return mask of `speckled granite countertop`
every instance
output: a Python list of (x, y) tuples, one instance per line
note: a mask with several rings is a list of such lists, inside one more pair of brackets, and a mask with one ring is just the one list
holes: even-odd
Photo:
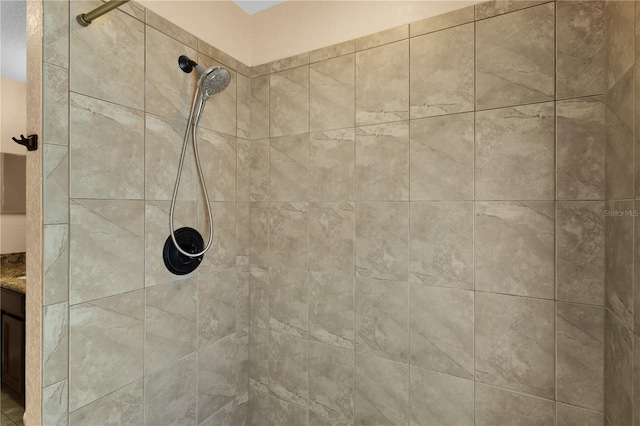
[(26, 279), (17, 279), (18, 277), (25, 276), (26, 270), (25, 257), (25, 253), (12, 253), (10, 254), (4, 254), (0, 255), (0, 287), (5, 288), (22, 293), (26, 293)]

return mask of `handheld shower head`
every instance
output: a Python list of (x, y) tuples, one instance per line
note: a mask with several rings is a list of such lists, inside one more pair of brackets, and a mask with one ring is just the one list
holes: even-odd
[(212, 67), (203, 72), (198, 83), (203, 95), (204, 100), (208, 99), (209, 97), (222, 91), (229, 85), (231, 77), (229, 71), (222, 67)]

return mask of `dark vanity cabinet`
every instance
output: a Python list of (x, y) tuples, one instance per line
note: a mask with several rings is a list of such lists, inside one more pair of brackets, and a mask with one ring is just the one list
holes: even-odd
[(24, 395), (25, 385), (25, 295), (5, 288), (1, 288), (1, 342), (2, 364), (2, 384), (7, 386), (13, 389), (21, 395)]

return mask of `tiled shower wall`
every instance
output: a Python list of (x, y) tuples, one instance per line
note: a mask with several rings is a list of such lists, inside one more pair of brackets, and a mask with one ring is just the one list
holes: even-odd
[[(132, 2), (105, 15), (86, 28), (79, 27), (74, 18), (102, 4), (98, 1), (45, 1), (44, 5), (44, 218), (43, 402), (42, 423), (47, 425), (150, 424), (235, 424), (245, 424), (248, 405), (248, 339), (249, 315), (248, 224), (249, 204), (237, 202), (236, 184), (237, 154), (248, 144), (250, 68)], [(162, 249), (168, 234), (168, 213), (184, 130), (196, 82), (196, 73), (186, 74), (179, 69), (176, 58), (183, 53), (207, 67), (221, 63), (231, 70), (232, 80), (226, 91), (209, 100), (201, 123), (200, 149), (214, 214), (215, 243), (197, 272), (182, 277), (167, 273), (162, 260)], [(176, 227), (197, 227), (207, 238), (207, 222), (190, 149), (176, 209)]]
[(251, 83), (251, 127), (247, 175), (238, 181), (239, 200), (250, 203), (250, 423), (280, 425), (329, 424), (500, 425), (603, 425), (605, 227), (605, 108), (604, 1), (491, 2), (254, 68)]
[(605, 8), (607, 65), (606, 69), (607, 95), (606, 124), (607, 128), (606, 181), (607, 216), (606, 221), (606, 309), (605, 344), (605, 413), (608, 426), (640, 424), (640, 233), (640, 219), (637, 215), (640, 207), (640, 108), (640, 1), (607, 1)]

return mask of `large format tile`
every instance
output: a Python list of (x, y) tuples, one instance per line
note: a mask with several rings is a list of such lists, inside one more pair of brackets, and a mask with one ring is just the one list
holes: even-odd
[(97, 424), (117, 426), (115, 425), (131, 424), (142, 425), (144, 417), (143, 388), (143, 380), (139, 380), (103, 397), (69, 414), (69, 425), (76, 426)]
[(474, 34), (475, 24), (469, 24), (455, 27), (411, 39), (410, 44), (411, 53), (410, 62), (410, 86), (411, 90), (410, 105), (410, 118), (415, 118), (448, 114), (470, 111), (474, 110), (474, 49), (475, 39)]
[(498, 386), (515, 391), (546, 398), (554, 399), (555, 391), (554, 357), (555, 353), (554, 316), (554, 302), (551, 301), (485, 293), (476, 293), (475, 298), (475, 377), (477, 381)]
[(147, 374), (157, 371), (185, 356), (195, 352), (197, 335), (196, 311), (196, 286), (195, 277), (166, 285), (151, 287), (146, 290), (145, 311), (146, 322), (145, 327), (145, 370)]
[[(63, 380), (42, 389), (42, 424), (60, 426), (64, 426), (69, 424), (68, 405), (69, 384), (67, 380)], [(13, 426), (16, 424), (9, 416), (5, 416), (4, 411), (2, 414), (2, 425)]]
[[(145, 35), (145, 24), (119, 10), (102, 17), (99, 24), (82, 27), (71, 18), (70, 60), (72, 65), (70, 69), (71, 91), (142, 110), (144, 108), (144, 73), (140, 71), (144, 69)], [(84, 1), (80, 2), (71, 2), (71, 14), (72, 18), (102, 4), (98, 1)]]
[(633, 64), (635, 60), (634, 43), (634, 1), (605, 1), (605, 28), (604, 32), (605, 36), (605, 48), (607, 52), (606, 59), (606, 74), (607, 88), (610, 89)]
[(310, 131), (313, 132), (334, 129), (340, 129), (354, 126), (355, 108), (355, 55), (351, 54), (315, 63), (310, 65)]
[(386, 30), (381, 31), (355, 39), (356, 47), (356, 51), (364, 50), (402, 40), (408, 38), (409, 30), (409, 25), (403, 25)]
[(269, 221), (269, 203), (265, 202), (250, 203), (249, 231), (250, 239), (250, 246), (249, 259), (251, 264), (265, 266), (269, 265), (269, 230), (270, 226)]
[(483, 291), (553, 299), (555, 294), (554, 265), (554, 202), (486, 202), (477, 204), (475, 226), (475, 289)]
[(603, 426), (605, 423), (603, 412), (596, 412), (560, 403), (556, 403), (556, 426)]
[(605, 1), (563, 1), (556, 4), (557, 19), (556, 24), (557, 49), (556, 78), (556, 90), (559, 99), (604, 93), (605, 87), (604, 6)]
[(354, 279), (349, 277), (312, 272), (309, 275), (309, 339), (348, 349), (354, 349)]
[(144, 387), (145, 391), (145, 424), (150, 425), (169, 424), (196, 425), (197, 366), (195, 355), (191, 355), (160, 371), (145, 377)]
[(69, 64), (69, 2), (49, 1), (51, 2), (43, 2), (43, 20), (42, 57), (44, 61), (58, 66), (68, 68)]
[(61, 303), (43, 307), (43, 316), (42, 321), (43, 325), (42, 338), (42, 380), (43, 386), (48, 386), (65, 379), (68, 377), (69, 343), (69, 328), (68, 303)]
[(415, 37), (421, 35), (468, 23), (474, 21), (474, 6), (469, 6), (464, 8), (455, 10), (451, 12), (446, 13), (414, 22), (410, 23), (410, 36)]
[(140, 199), (144, 198), (144, 113), (135, 110), (81, 95), (72, 93), (70, 103), (70, 197), (77, 198)]
[(472, 380), (474, 375), (474, 294), (470, 291), (410, 284), (409, 300), (410, 352), (410, 361), (412, 366), (420, 367), (463, 378)]
[(69, 410), (73, 411), (110, 393), (143, 376), (144, 308), (144, 294), (141, 290), (121, 295), (77, 305), (70, 308), (69, 375), (70, 379), (69, 394)]
[(356, 354), (355, 371), (355, 423), (359, 425), (406, 425), (408, 421), (408, 383), (409, 367), (392, 361), (361, 354)]
[(236, 75), (237, 81), (236, 85), (237, 95), (236, 113), (237, 117), (236, 130), (236, 134), (238, 138), (242, 138), (247, 140), (251, 140), (251, 79), (238, 72)]
[(410, 415), (410, 425), (474, 426), (474, 382), (418, 368), (411, 366), (409, 395)]
[(70, 244), (70, 265), (69, 302), (73, 304), (142, 288), (144, 284), (144, 202), (137, 201), (75, 200), (71, 203)]
[(234, 70), (224, 66), (209, 57), (199, 53), (197, 61), (206, 69), (213, 67), (223, 67), (230, 73), (230, 80), (228, 86), (222, 91), (212, 96), (207, 100), (200, 123), (201, 127), (214, 130), (228, 135), (237, 136), (237, 74)]
[(235, 335), (231, 335), (204, 349), (198, 353), (198, 406), (197, 413), (198, 421), (201, 422), (226, 405), (233, 402), (236, 394), (235, 385), (236, 342)]
[(309, 232), (309, 270), (345, 275), (354, 275), (354, 246), (355, 208), (353, 203), (310, 203)]
[(251, 127), (250, 131), (251, 135), (251, 139), (263, 139), (269, 137), (269, 119), (270, 113), (269, 109), (270, 99), (269, 75), (264, 75), (262, 76), (251, 78), (251, 101), (250, 105), (251, 115)]
[(408, 251), (409, 215), (408, 203), (357, 203), (356, 208), (356, 274), (363, 277), (406, 281), (408, 277)]
[(247, 202), (251, 200), (251, 141), (243, 138), (237, 137), (236, 160), (237, 163), (236, 168), (236, 198), (238, 202)]
[(634, 277), (633, 273), (634, 259), (633, 225), (634, 219), (632, 215), (634, 206), (632, 201), (611, 201), (606, 204), (605, 214), (606, 218), (605, 230), (605, 278), (606, 306), (628, 329), (634, 330)]
[(268, 420), (270, 425), (289, 426), (303, 426), (307, 424), (307, 409), (294, 404), (288, 403), (272, 396), (269, 399), (269, 405)]
[(410, 193), (412, 201), (423, 200), (473, 200), (474, 191), (474, 113), (460, 114), (414, 120), (410, 123), (411, 145), (411, 162)]
[(466, 289), (473, 289), (474, 283), (473, 254), (473, 203), (410, 203), (410, 210), (411, 227), (410, 232), (409, 265), (409, 281), (425, 284)]
[[(199, 130), (199, 152), (202, 164), (206, 165), (203, 169), (203, 173), (207, 188), (210, 201), (236, 201), (236, 173), (237, 151), (237, 137), (217, 132), (203, 129)], [(199, 199), (203, 200), (202, 191)]]
[[(68, 146), (69, 132), (68, 122), (69, 116), (69, 70), (45, 63), (43, 65), (43, 109), (44, 113), (43, 118), (43, 141), (47, 144), (52, 144)], [(58, 3), (59, 2), (50, 2), (46, 4)]]
[(166, 117), (188, 119), (191, 105), (197, 82), (197, 73), (185, 74), (178, 65), (176, 60), (181, 54), (195, 60), (196, 56), (195, 50), (162, 33), (151, 27), (146, 27), (146, 87), (145, 110), (150, 113)]
[(475, 412), (475, 424), (479, 426), (513, 425), (524, 426), (553, 426), (555, 418), (554, 405), (553, 401), (533, 397), (477, 383), (476, 387)]
[(607, 106), (605, 116), (607, 130), (607, 141), (605, 161), (605, 171), (606, 199), (630, 198), (634, 197), (634, 144), (633, 135), (634, 129), (633, 122), (634, 100), (633, 87), (634, 83), (633, 72), (629, 70), (607, 94)]
[(250, 397), (249, 419), (249, 424), (253, 426), (268, 426), (268, 417), (269, 397), (267, 394), (256, 391), (250, 391)]
[(404, 122), (375, 125), (356, 128), (355, 157), (355, 182), (356, 200), (361, 201), (407, 201), (409, 197), (409, 159), (410, 153), (409, 130), (409, 122)]
[[(213, 242), (209, 251), (205, 254), (202, 262), (197, 271), (201, 274), (206, 274), (227, 269), (236, 265), (236, 234), (237, 228), (236, 213), (237, 215), (236, 203), (232, 202), (212, 202), (210, 206), (213, 224)], [(210, 232), (207, 209), (204, 203), (199, 203), (198, 210), (198, 228), (206, 242)]]
[(44, 249), (43, 254), (44, 284), (44, 304), (47, 305), (67, 301), (69, 293), (69, 225), (44, 225), (43, 243)]
[(269, 175), (270, 161), (269, 157), (270, 145), (269, 139), (263, 139), (259, 140), (254, 140), (250, 141), (250, 167), (250, 201), (264, 201), (268, 199), (269, 195), (270, 176)]
[(605, 204), (601, 201), (567, 201), (557, 203), (556, 242), (557, 251), (556, 260), (556, 273), (557, 299), (565, 301), (604, 305), (605, 253)]
[(606, 416), (610, 425), (629, 425), (633, 423), (633, 406), (634, 336), (608, 309), (605, 316), (605, 356), (604, 365), (605, 369), (604, 376), (604, 404)]
[[(606, 143), (605, 106), (603, 97), (595, 97), (561, 101), (556, 103), (557, 136), (557, 166), (557, 199), (581, 200), (586, 199), (604, 199), (605, 185), (605, 155)], [(575, 2), (563, 2), (562, 4)], [(596, 2), (585, 2), (591, 4)]]
[(269, 304), (269, 283), (268, 270), (252, 264), (250, 267), (250, 301), (249, 301), (251, 313), (250, 320), (251, 327), (258, 327), (268, 329), (270, 321)]
[(309, 155), (309, 134), (274, 138), (270, 139), (269, 161), (269, 191), (270, 199), (274, 201), (308, 201)]
[(353, 423), (354, 405), (354, 356), (353, 352), (317, 343), (309, 342), (309, 411), (328, 424), (335, 424), (339, 422), (349, 424)]
[(257, 391), (267, 393), (269, 388), (269, 365), (270, 361), (269, 342), (270, 340), (269, 331), (261, 328), (252, 327), (250, 331), (249, 340), (249, 347), (250, 351), (249, 362), (249, 384), (250, 392)]
[(69, 148), (61, 146), (45, 144), (43, 148), (43, 192), (42, 196), (43, 200), (43, 218), (45, 224), (57, 224), (68, 223), (69, 217)]
[(313, 65), (313, 63), (349, 54), (355, 52), (355, 40), (349, 40), (344, 42), (332, 45), (322, 48), (311, 51), (309, 60)]
[(554, 200), (554, 152), (555, 148), (554, 121), (554, 103), (547, 103), (498, 109), (476, 113), (476, 169), (475, 173), (476, 185), (476, 199), (483, 200)]
[(408, 283), (366, 279), (357, 278), (355, 286), (355, 335), (356, 351), (373, 355), (408, 364), (409, 352), (408, 307)]
[(270, 136), (274, 137), (286, 135), (300, 134), (309, 132), (309, 66), (302, 66), (270, 75), (269, 110)]
[(269, 393), (283, 400), (303, 407), (307, 407), (308, 385), (308, 346), (306, 340), (284, 334), (274, 332), (270, 332), (269, 345)]
[[(147, 114), (145, 122), (146, 127), (145, 144), (145, 196), (147, 200), (172, 200), (186, 124), (184, 120), (173, 119)], [(190, 141), (185, 154), (185, 160), (181, 175), (178, 196), (178, 200), (196, 200), (201, 183), (198, 176)]]
[(308, 232), (309, 210), (308, 203), (271, 203), (270, 208), (269, 257), (271, 266), (299, 269), (308, 269)]
[(476, 25), (476, 105), (478, 109), (485, 109), (551, 100), (554, 96), (554, 2), (480, 21)]
[(307, 271), (278, 268), (271, 268), (269, 275), (269, 297), (270, 329), (280, 332), (303, 338), (307, 338), (308, 322), (307, 292), (308, 282), (308, 275)]
[(480, 20), (520, 10), (548, 2), (550, 0), (491, 0), (475, 5), (475, 19)]
[(237, 278), (235, 268), (226, 270), (198, 277), (198, 288), (197, 292), (198, 302), (198, 347), (202, 348), (218, 341), (236, 332), (236, 312)]
[(600, 307), (557, 303), (557, 400), (596, 411), (604, 410), (603, 402), (604, 328), (604, 309)]
[(356, 53), (356, 125), (374, 124), (409, 119), (409, 42), (406, 40), (395, 43), (389, 44)]
[(328, 131), (310, 134), (309, 159), (309, 201), (354, 201), (355, 135), (354, 129), (344, 129), (342, 130)]
[(273, 61), (269, 65), (269, 72), (273, 73), (309, 64), (309, 56), (310, 56), (308, 52), (303, 52), (303, 53)]

